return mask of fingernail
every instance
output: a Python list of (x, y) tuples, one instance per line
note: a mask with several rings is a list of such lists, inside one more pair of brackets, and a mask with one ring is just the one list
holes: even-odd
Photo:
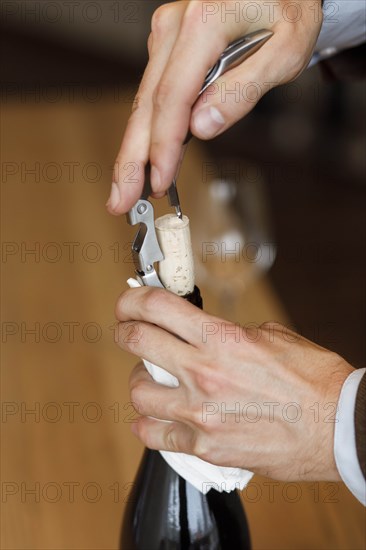
[(159, 170), (153, 165), (151, 168), (151, 173), (150, 175), (151, 179), (151, 183), (152, 189), (156, 192), (158, 192), (160, 190), (161, 186), (161, 178)]
[(110, 197), (109, 198), (107, 204), (112, 210), (115, 210), (118, 206), (120, 202), (121, 198), (118, 186), (117, 184), (113, 182), (112, 184)]
[(203, 108), (194, 115), (193, 125), (197, 133), (206, 138), (212, 137), (225, 125), (225, 120), (222, 115), (216, 107), (211, 106), (207, 108)]
[(155, 193), (152, 193), (152, 197), (155, 199), (159, 199), (163, 198), (166, 194), (166, 192), (159, 192)]

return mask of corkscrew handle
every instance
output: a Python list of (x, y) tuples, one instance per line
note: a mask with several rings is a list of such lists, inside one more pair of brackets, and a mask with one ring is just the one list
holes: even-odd
[[(258, 50), (268, 39), (272, 37), (273, 31), (262, 29), (244, 36), (230, 44), (224, 51), (217, 62), (208, 72), (198, 97), (200, 97), (204, 91), (220, 77), (228, 71), (239, 65)], [(189, 130), (183, 145), (187, 145), (192, 137), (192, 134)]]

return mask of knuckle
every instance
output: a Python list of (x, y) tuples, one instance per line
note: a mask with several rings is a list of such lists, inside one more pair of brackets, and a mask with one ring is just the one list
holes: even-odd
[(211, 454), (211, 447), (208, 438), (201, 434), (200, 434), (195, 437), (192, 446), (192, 454), (205, 461), (210, 462)]
[(147, 286), (148, 290), (143, 299), (143, 306), (144, 310), (148, 313), (153, 313), (158, 308), (160, 308), (163, 301), (166, 297), (166, 293), (164, 290), (150, 287), (149, 289)]
[(172, 94), (172, 89), (171, 85), (164, 80), (161, 80), (157, 86), (153, 94), (153, 102), (155, 109), (159, 111), (163, 110)]
[(194, 373), (194, 381), (196, 386), (199, 390), (204, 396), (211, 397), (219, 394), (222, 387), (222, 381), (216, 369), (214, 367), (203, 365)]
[(176, 437), (175, 438), (174, 424), (172, 424), (172, 425), (168, 427), (165, 433), (164, 438), (164, 442), (166, 449), (173, 452), (177, 452), (178, 451)]
[[(124, 309), (127, 293), (128, 295), (129, 290), (125, 290), (118, 298), (115, 307), (115, 317), (119, 320)], [(119, 165), (120, 164), (116, 163), (115, 168), (115, 172), (119, 173)]]
[(118, 340), (120, 345), (125, 348), (129, 350), (130, 352), (138, 354), (143, 346), (143, 336), (142, 323), (135, 321), (130, 321), (123, 323), (119, 323), (118, 332)]
[(202, 405), (199, 406), (195, 403), (190, 406), (184, 409), (183, 413), (184, 419), (190, 423), (191, 424), (197, 427), (201, 427), (201, 426), (203, 422)]
[(144, 417), (140, 417), (136, 423), (136, 428), (137, 434), (140, 440), (149, 448), (151, 448), (151, 443), (149, 440), (149, 430), (144, 420)]
[(134, 410), (137, 415), (144, 415), (143, 407), (141, 403), (133, 400), (131, 399), (130, 403), (129, 404)]
[[(192, 33), (192, 27), (194, 26), (196, 27), (201, 24), (202, 20), (203, 10), (203, 2), (189, 2), (186, 10), (185, 11), (183, 20), (182, 25), (182, 31)], [(226, 5), (228, 3), (227, 0), (225, 2)]]
[[(153, 93), (152, 97), (153, 105), (156, 111), (161, 112), (166, 109), (167, 105), (171, 105), (176, 102), (177, 90), (177, 82), (172, 80), (170, 76), (168, 75), (163, 77), (157, 85)], [(189, 113), (192, 108), (192, 104), (189, 98), (185, 97), (180, 97), (180, 102), (183, 110)], [(175, 137), (180, 140), (184, 138), (186, 134), (178, 135)], [(184, 128), (181, 132), (186, 132), (186, 128)], [(174, 140), (174, 134), (173, 137)]]
[(131, 387), (137, 383), (141, 378), (141, 374), (142, 372), (146, 372), (146, 370), (142, 362), (143, 361), (139, 361), (134, 367), (130, 373), (129, 378), (129, 386)]
[(131, 382), (130, 385), (130, 394), (131, 400), (134, 404), (138, 404), (142, 399), (142, 393), (141, 382)]
[(152, 17), (151, 24), (151, 29), (153, 34), (159, 38), (162, 37), (162, 39), (171, 28), (171, 17), (173, 13), (174, 5), (168, 4), (163, 4), (156, 9)]
[(174, 418), (178, 420), (179, 421), (184, 421), (187, 417), (187, 413), (186, 409), (182, 403), (179, 402), (181, 401), (174, 399), (170, 399), (172, 400), (167, 401), (164, 406), (168, 418)]

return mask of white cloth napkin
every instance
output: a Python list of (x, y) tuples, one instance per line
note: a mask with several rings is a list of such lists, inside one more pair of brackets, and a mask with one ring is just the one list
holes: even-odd
[[(229, 492), (235, 489), (242, 490), (248, 483), (253, 476), (252, 472), (239, 468), (225, 467), (217, 466), (202, 460), (194, 456), (175, 452), (159, 451), (171, 468), (192, 485), (204, 494), (213, 488), (220, 492), (224, 491)], [(143, 360), (145, 367), (155, 381), (161, 384), (172, 387), (179, 387), (179, 380), (164, 369), (145, 360)], [(127, 282), (130, 288), (136, 288), (142, 285), (136, 280), (131, 278)]]

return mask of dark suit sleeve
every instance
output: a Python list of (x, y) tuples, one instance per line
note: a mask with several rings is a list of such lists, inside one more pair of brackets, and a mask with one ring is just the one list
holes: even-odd
[(366, 480), (366, 373), (361, 380), (358, 389), (356, 398), (355, 413), (355, 430), (356, 444), (357, 454), (359, 462), (364, 477)]

